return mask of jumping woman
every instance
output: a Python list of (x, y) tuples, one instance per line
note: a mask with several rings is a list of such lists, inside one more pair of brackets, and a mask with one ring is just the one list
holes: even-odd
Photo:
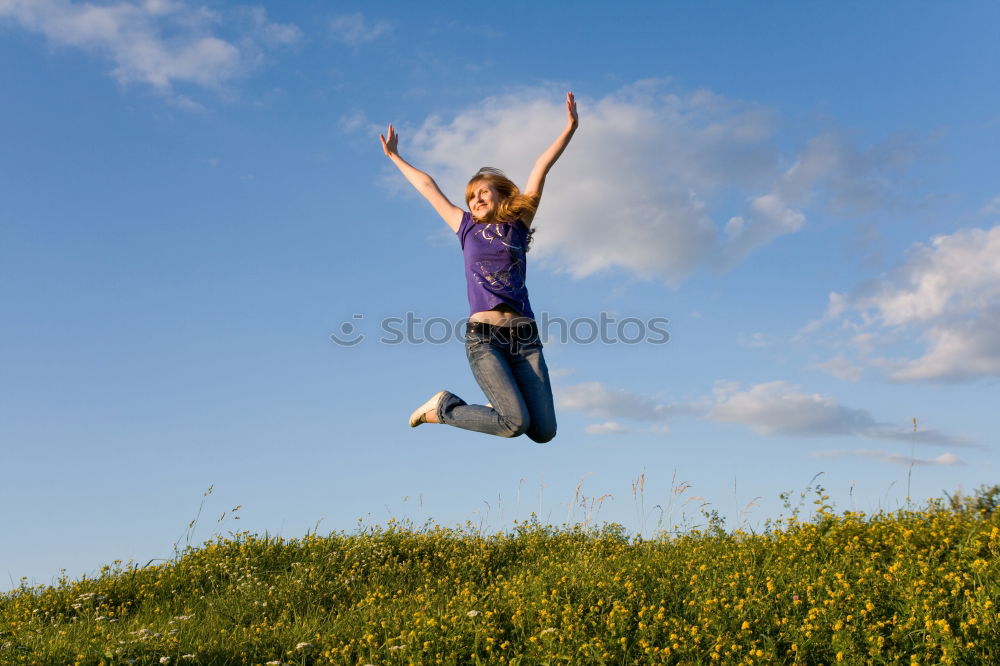
[(379, 136), (384, 153), (454, 231), (463, 250), (470, 314), (465, 340), (467, 356), (474, 376), (490, 402), (486, 405), (470, 405), (449, 391), (440, 391), (415, 410), (408, 421), (412, 428), (424, 423), (442, 423), (469, 430), (506, 437), (525, 435), (537, 443), (549, 442), (557, 432), (552, 392), (539, 334), (525, 284), (526, 254), (533, 230), (532, 226), (547, 174), (563, 152), (579, 125), (574, 94), (566, 93), (567, 124), (558, 137), (536, 161), (523, 192), (499, 170), (487, 167), (479, 170), (468, 182), (465, 195), (468, 212), (450, 203), (430, 176), (407, 163), (398, 153), (398, 136), (390, 123), (386, 136)]

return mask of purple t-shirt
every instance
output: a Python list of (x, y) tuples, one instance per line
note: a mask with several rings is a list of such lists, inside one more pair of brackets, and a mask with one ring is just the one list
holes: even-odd
[(529, 232), (528, 228), (519, 220), (509, 223), (484, 224), (476, 223), (470, 212), (464, 212), (457, 235), (463, 251), (469, 303), (472, 313), (489, 310), (501, 304), (507, 305), (523, 316), (534, 319), (525, 282), (526, 274), (526, 254)]

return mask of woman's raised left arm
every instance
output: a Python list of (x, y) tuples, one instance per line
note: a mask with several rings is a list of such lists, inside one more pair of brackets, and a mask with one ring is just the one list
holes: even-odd
[[(540, 200), (546, 176), (551, 168), (564, 151), (576, 130), (579, 124), (576, 103), (573, 93), (569, 91), (566, 96), (567, 124), (555, 141), (547, 148), (537, 160), (528, 179), (524, 192), (525, 195), (534, 196)], [(526, 224), (530, 225), (530, 220), (525, 220)]]

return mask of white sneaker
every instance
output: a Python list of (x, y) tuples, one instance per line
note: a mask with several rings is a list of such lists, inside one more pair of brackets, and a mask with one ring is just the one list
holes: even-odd
[(416, 427), (427, 422), (424, 417), (425, 413), (433, 410), (436, 412), (437, 408), (444, 396), (445, 392), (443, 390), (438, 392), (417, 409), (410, 415), (409, 422), (410, 427)]

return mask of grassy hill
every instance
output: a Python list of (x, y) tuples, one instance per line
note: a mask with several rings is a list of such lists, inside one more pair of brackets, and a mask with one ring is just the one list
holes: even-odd
[(507, 534), (483, 535), (472, 529), (394, 524), (353, 534), (309, 535), (293, 541), (243, 533), (186, 550), (171, 561), (146, 567), (106, 566), (97, 577), (14, 591), (0, 597), (0, 664), (237, 664), (634, 663), (969, 664), (1000, 663), (1000, 520), (995, 492), (961, 502), (932, 501), (923, 509), (871, 515), (822, 509), (811, 520), (781, 519), (758, 535), (718, 528), (644, 541), (614, 525), (592, 528), (523, 523)]

